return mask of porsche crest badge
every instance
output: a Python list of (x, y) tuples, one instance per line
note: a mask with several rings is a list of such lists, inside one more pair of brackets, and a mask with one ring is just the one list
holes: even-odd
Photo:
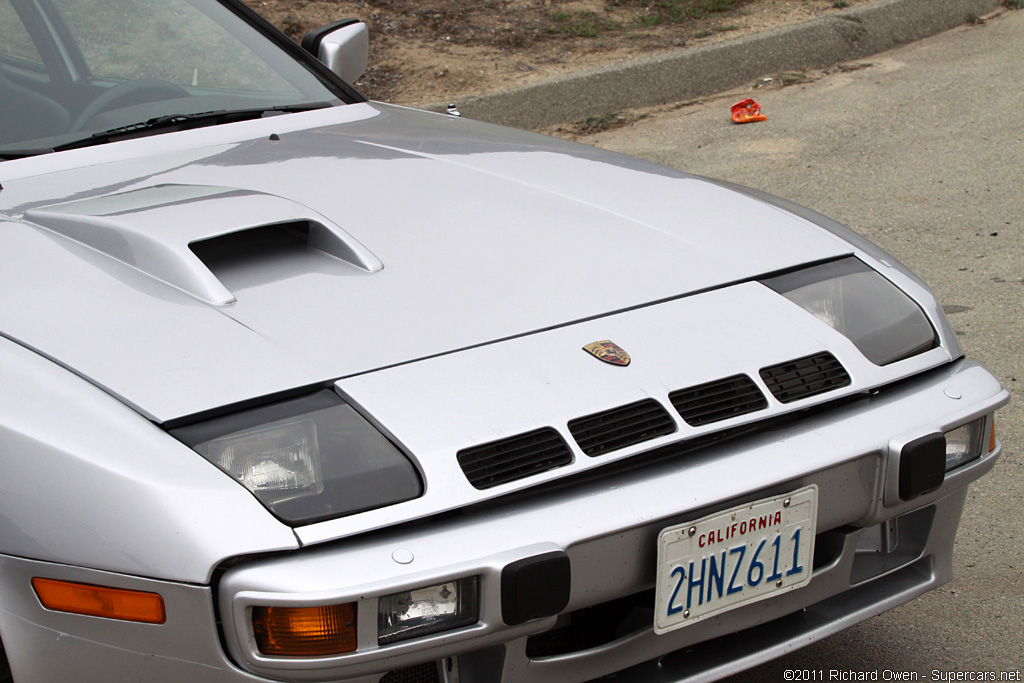
[(631, 360), (629, 355), (620, 347), (609, 340), (604, 340), (591, 343), (583, 347), (585, 351), (602, 361), (613, 365), (622, 366), (628, 366)]

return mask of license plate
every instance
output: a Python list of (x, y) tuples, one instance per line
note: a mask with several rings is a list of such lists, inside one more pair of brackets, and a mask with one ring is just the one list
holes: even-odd
[(654, 631), (662, 634), (738, 607), (802, 587), (811, 579), (817, 508), (817, 487), (812, 485), (791, 493), (757, 501), (662, 530), (658, 542), (658, 569)]

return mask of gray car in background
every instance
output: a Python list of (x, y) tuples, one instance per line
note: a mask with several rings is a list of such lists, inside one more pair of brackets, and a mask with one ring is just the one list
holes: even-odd
[(295, 45), (236, 0), (0, 0), (0, 633), (5, 665), (17, 683), (75, 681), (300, 681), (517, 683), (586, 681), (615, 673), (620, 681), (712, 680), (740, 671), (913, 599), (951, 579), (953, 544), (968, 485), (991, 469), (1001, 453), (993, 416), (1009, 395), (987, 369), (966, 359), (938, 303), (924, 283), (876, 246), (825, 217), (781, 199), (592, 148), (445, 115), (368, 102), (349, 86), (367, 65), (366, 26), (336, 21)]

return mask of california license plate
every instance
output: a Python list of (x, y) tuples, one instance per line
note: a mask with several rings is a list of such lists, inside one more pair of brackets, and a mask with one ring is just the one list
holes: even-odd
[(739, 607), (802, 587), (811, 579), (817, 508), (817, 487), (812, 485), (791, 493), (757, 501), (662, 530), (658, 543), (658, 569), (654, 631), (661, 634)]

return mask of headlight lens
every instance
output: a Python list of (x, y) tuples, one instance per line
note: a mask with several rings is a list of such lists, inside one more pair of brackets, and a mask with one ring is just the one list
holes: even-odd
[(378, 641), (381, 645), (470, 625), (478, 622), (477, 605), (477, 577), (470, 577), (381, 597), (378, 602)]
[(171, 430), (172, 434), (245, 486), (277, 517), (292, 525), (305, 524), (385, 506), (418, 497), (422, 492), (421, 480), (411, 462), (375, 428), (333, 392), (325, 390), (315, 394), (237, 413), (198, 424)]
[(946, 458), (945, 471), (947, 472), (974, 460), (981, 456), (984, 443), (984, 435), (985, 418), (980, 418), (967, 424), (963, 425), (944, 434), (946, 442)]
[(323, 491), (316, 423), (308, 418), (268, 428), (215, 439), (206, 445), (208, 457), (255, 494), (268, 502), (276, 502), (285, 498), (319, 494)]
[(935, 346), (937, 335), (920, 307), (896, 286), (855, 257), (849, 257), (763, 280), (764, 284), (798, 305), (851, 340), (870, 361), (878, 365), (884, 365), (916, 355)]

